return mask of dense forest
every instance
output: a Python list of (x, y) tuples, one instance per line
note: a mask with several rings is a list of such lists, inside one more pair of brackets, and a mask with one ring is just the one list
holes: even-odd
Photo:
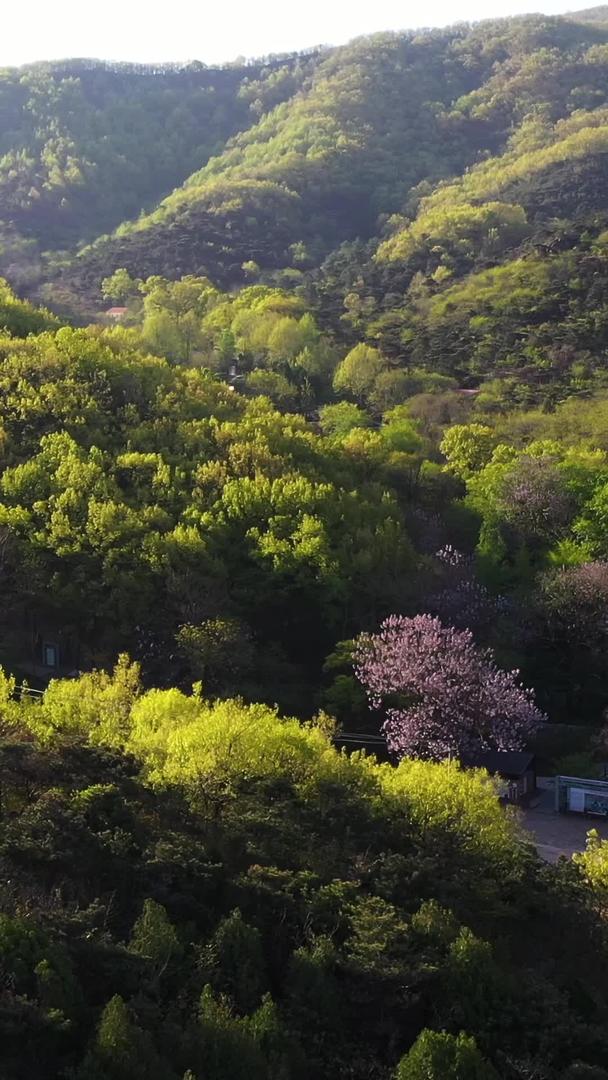
[(602, 776), (608, 746), (608, 8), (558, 18), (536, 16), (360, 39), (346, 46), (225, 65), (114, 65), (80, 59), (0, 71), (0, 1079), (8, 1080), (608, 1080), (608, 842), (592, 832), (585, 851), (544, 864), (498, 779), (469, 764), (478, 752), (531, 750), (547, 775)]

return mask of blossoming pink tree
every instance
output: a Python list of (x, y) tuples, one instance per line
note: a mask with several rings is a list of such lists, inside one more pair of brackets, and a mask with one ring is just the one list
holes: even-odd
[(521, 749), (545, 717), (535, 704), (533, 692), (519, 685), (517, 671), (508, 672), (497, 668), (491, 651), (476, 647), (471, 632), (442, 625), (440, 620), (425, 614), (411, 618), (392, 616), (383, 623), (378, 634), (361, 636), (355, 652), (355, 672), (366, 691), (371, 706), (385, 711), (383, 728), (390, 750), (399, 757), (414, 756), (436, 760), (487, 749)]

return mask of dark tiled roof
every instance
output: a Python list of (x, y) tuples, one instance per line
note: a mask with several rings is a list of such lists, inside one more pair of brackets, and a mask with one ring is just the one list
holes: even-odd
[(492, 773), (498, 773), (510, 777), (518, 777), (523, 775), (534, 766), (534, 754), (526, 751), (500, 751), (488, 750), (462, 755), (462, 764), (468, 767), (481, 767)]

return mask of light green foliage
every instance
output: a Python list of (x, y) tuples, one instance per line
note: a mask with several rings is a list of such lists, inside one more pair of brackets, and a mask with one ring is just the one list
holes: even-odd
[(328, 336), (322, 334), (311, 314), (305, 311), (301, 301), (283, 289), (258, 285), (245, 288), (235, 296), (223, 295), (202, 321), (203, 334), (212, 348), (212, 362), (222, 371), (227, 371), (238, 358), (239, 372), (248, 391), (269, 396), (282, 409), (307, 408), (314, 400), (315, 394), (324, 393), (335, 361), (335, 350)]
[(342, 784), (384, 799), (385, 812), (396, 820), (404, 814), (422, 830), (451, 829), (470, 852), (481, 851), (500, 861), (513, 858), (513, 827), (497, 801), (495, 783), (482, 771), (461, 771), (456, 763), (435, 764), (405, 759), (396, 769), (355, 755), (350, 757), (335, 752), (329, 735), (319, 726), (281, 718), (277, 709), (261, 704), (246, 704), (238, 700), (206, 701), (198, 693), (188, 696), (175, 689), (139, 692), (136, 669), (123, 660), (112, 677), (95, 673), (74, 680), (54, 681), (40, 702), (21, 705), (21, 716), (28, 727), (58, 741), (88, 738), (93, 744), (122, 745), (141, 762), (147, 775), (157, 784), (176, 784), (194, 792), (203, 791), (207, 784), (234, 791), (248, 783), (284, 779), (304, 792), (326, 783)]
[(483, 770), (461, 770), (455, 761), (438, 764), (405, 759), (396, 768), (381, 766), (379, 775), (384, 795), (393, 805), (394, 814), (406, 811), (424, 831), (447, 828), (453, 829), (464, 847), (472, 851), (483, 849), (499, 860), (512, 858), (513, 826), (496, 801), (496, 782)]
[(144, 900), (143, 911), (134, 924), (128, 947), (129, 951), (151, 962), (158, 977), (164, 972), (171, 961), (181, 951), (175, 929), (168, 918), (165, 908), (150, 898)]
[[(0, 757), (3, 803), (9, 788), (12, 807), (22, 784), (21, 763), (29, 770), (20, 813), (3, 817), (11, 878), (34, 840), (41, 866), (82, 895), (82, 909), (62, 905), (60, 949), (54, 927), (43, 933), (35, 916), (0, 918), (0, 958), (36, 1016), (57, 1035), (82, 1010), (77, 993), (93, 1005), (74, 1073), (79, 1078), (172, 1080), (186, 1071), (217, 1078), (292, 1077), (339, 1065), (352, 1046), (366, 1047), (388, 1075), (423, 1063), (441, 1076), (490, 1077), (492, 1072), (461, 1071), (482, 1065), (471, 1044), (453, 1039), (449, 1046), (419, 1039), (421, 1011), (449, 1030), (471, 1030), (492, 1059), (514, 1046), (532, 1062), (540, 1033), (556, 1073), (587, 1045), (563, 1020), (572, 1017), (551, 979), (538, 980), (549, 1000), (539, 1011), (536, 988), (518, 990), (523, 970), (532, 979), (533, 967), (512, 964), (505, 944), (537, 936), (537, 914), (530, 915), (530, 890), (538, 890), (543, 919), (579, 912), (586, 918), (564, 926), (563, 937), (597, 953), (600, 944), (584, 928), (594, 912), (584, 892), (568, 883), (565, 901), (547, 870), (541, 874), (485, 771), (462, 771), (456, 763), (402, 762), (398, 769), (358, 753), (340, 754), (333, 748), (325, 719), (316, 727), (280, 718), (275, 709), (233, 701), (216, 703), (170, 690), (141, 693), (131, 705), (126, 757), (116, 751), (112, 733), (106, 745), (57, 730), (44, 752), (33, 737), (33, 710), (44, 716), (45, 702), (18, 702), (20, 733)], [(21, 1004), (6, 995), (3, 1015), (19, 1024)], [(403, 1039), (403, 1003), (413, 1002), (411, 1036)], [(65, 951), (78, 957), (76, 996)], [(100, 986), (116, 991), (99, 1017)], [(33, 797), (30, 776), (47, 785)], [(413, 1039), (415, 1049), (397, 1066), (399, 1056)], [(74, 777), (79, 766), (99, 781)], [(476, 929), (461, 925), (464, 912)]]
[(342, 401), (336, 404), (323, 406), (319, 415), (321, 427), (325, 435), (341, 437), (346, 435), (355, 428), (366, 428), (370, 426), (370, 419), (367, 413), (359, 406), (350, 402)]
[(116, 994), (107, 1004), (102, 1014), (97, 1035), (97, 1043), (96, 1047), (101, 1057), (105, 1057), (108, 1062), (124, 1068), (129, 1064), (134, 1052), (132, 1044), (132, 1026), (128, 1011), (123, 999)]
[(247, 375), (245, 381), (246, 388), (254, 394), (267, 396), (278, 408), (288, 411), (296, 406), (297, 400), (297, 390), (287, 377), (280, 372), (263, 369), (257, 369)]
[(382, 370), (376, 377), (372, 388), (368, 395), (368, 404), (373, 411), (381, 415), (390, 409), (404, 402), (411, 392), (411, 381), (407, 372), (400, 370), (390, 370)]
[(151, 690), (140, 698), (135, 704), (130, 717), (129, 748), (148, 763), (151, 770), (163, 770), (166, 761), (168, 744), (173, 736), (197, 722), (201, 712), (201, 703), (197, 695), (188, 697), (175, 688), (168, 690)]
[(7, 281), (0, 277), (0, 330), (19, 336), (25, 336), (30, 333), (39, 333), (44, 330), (59, 326), (59, 321), (48, 311), (35, 307), (31, 304), (18, 298), (10, 287)]
[(275, 362), (283, 360), (292, 360), (306, 347), (308, 336), (307, 327), (302, 325), (302, 320), (297, 320), (288, 316), (283, 316), (278, 319), (271, 332), (268, 339), (268, 351), (271, 362)]
[(339, 393), (348, 392), (359, 401), (364, 401), (369, 395), (373, 389), (376, 379), (386, 366), (386, 362), (377, 349), (363, 344), (359, 344), (353, 348), (341, 362), (336, 369), (333, 381), (334, 390)]
[(408, 370), (398, 369), (382, 370), (375, 380), (373, 388), (369, 394), (369, 404), (379, 414), (383, 414), (417, 395), (428, 394), (439, 394), (448, 392), (457, 386), (456, 380), (448, 376), (413, 368)]
[(412, 1048), (402, 1059), (395, 1074), (395, 1080), (497, 1080), (498, 1075), (492, 1067), (481, 1055), (473, 1038), (461, 1032), (457, 1037), (445, 1032), (438, 1032), (425, 1029), (418, 1037)]
[(418, 910), (412, 917), (410, 924), (410, 932), (430, 942), (443, 947), (449, 946), (458, 936), (458, 923), (453, 914), (447, 909), (442, 907), (434, 900), (423, 902)]
[[(140, 353), (131, 342), (115, 341), (113, 331), (64, 330), (8, 344), (0, 378), (7, 461), (0, 479), (0, 526), (9, 529), (17, 563), (38, 604), (52, 605), (56, 622), (70, 623), (87, 650), (78, 664), (89, 667), (110, 661), (122, 649), (176, 636), (180, 626), (198, 626), (231, 612), (261, 638), (291, 648), (282, 623), (297, 591), (301, 618), (341, 627), (369, 604), (370, 593), (395, 594), (394, 576), (414, 563), (397, 498), (379, 487), (358, 492), (357, 470), (377, 473), (389, 451), (375, 432), (370, 447), (330, 443), (300, 416), (282, 416), (267, 399), (243, 397), (202, 370), (168, 365), (166, 361)], [(267, 289), (253, 289), (247, 303), (262, 312), (291, 306), (290, 298)], [(309, 635), (321, 659), (331, 643), (328, 630)], [(227, 673), (209, 689), (235, 693)], [(289, 382), (295, 399), (305, 388)], [(293, 622), (294, 652), (299, 630)], [(269, 605), (258, 604), (263, 593)]]
[(417, 425), (408, 415), (403, 406), (397, 406), (384, 414), (383, 422), (380, 431), (383, 440), (390, 451), (411, 454), (421, 454), (424, 448), (424, 441), (417, 429)]
[(104, 299), (110, 300), (119, 303), (126, 301), (136, 295), (139, 290), (140, 282), (133, 279), (126, 269), (120, 267), (111, 275), (103, 280), (101, 284), (101, 292)]
[[(273, 94), (262, 93), (246, 105), (256, 81), (255, 72), (239, 98), (256, 124), (243, 123), (240, 134), (228, 144), (218, 143), (218, 153), (151, 212), (119, 230), (113, 238), (103, 238), (87, 256), (91, 264), (104, 265), (113, 258), (122, 266), (138, 247), (157, 253), (158, 264), (174, 275), (178, 250), (184, 254), (183, 236), (189, 236), (188, 269), (212, 261), (228, 275), (253, 263), (262, 268), (299, 267), (309, 253), (323, 253), (331, 243), (353, 235), (348, 216), (355, 216), (360, 233), (371, 235), (378, 211), (397, 211), (409, 187), (428, 175), (443, 176), (473, 157), (447, 119), (446, 99), (463, 94), (468, 84), (465, 65), (451, 62), (442, 52), (449, 39), (420, 45), (412, 35), (379, 34), (337, 50), (284, 60), (291, 73), (275, 85)], [(274, 96), (290, 86), (298, 90), (286, 100)], [(264, 72), (269, 84), (276, 72)], [(182, 241), (176, 250), (176, 231)]]
[(152, 691), (140, 699), (133, 709), (133, 731), (127, 746), (149, 765), (151, 777), (157, 781), (180, 783), (194, 787), (204, 783), (206, 777), (229, 787), (253, 779), (288, 776), (293, 783), (302, 784), (332, 773), (337, 764), (328, 740), (318, 729), (302, 727), (296, 720), (280, 720), (276, 710), (264, 705), (246, 705), (238, 701), (223, 701), (211, 704), (195, 698), (188, 698), (175, 691)]
[[(2, 71), (1, 91), (12, 136), (0, 145), (0, 212), (3, 219), (14, 221), (26, 234), (37, 233), (43, 250), (53, 247), (63, 248), (109, 230), (171, 190), (210, 157), (231, 134), (255, 121), (244, 92), (252, 81), (260, 87), (260, 97), (264, 100), (269, 72), (264, 64), (230, 65), (226, 70), (208, 69), (203, 65), (138, 67), (99, 62), (71, 60)], [(297, 72), (294, 60), (286, 61), (292, 93), (298, 88), (306, 63)]]
[(9, 729), (16, 722), (19, 715), (19, 706), (15, 699), (15, 695), (16, 679), (6, 673), (0, 667), (0, 722)]
[(406, 260), (416, 253), (422, 251), (442, 252), (461, 255), (469, 250), (495, 252), (501, 248), (514, 243), (525, 235), (527, 225), (525, 211), (519, 206), (496, 202), (488, 202), (479, 207), (469, 204), (432, 208), (420, 215), (411, 225), (380, 245), (376, 257), (381, 261)]
[(604, 909), (608, 908), (608, 841), (601, 838), (596, 829), (591, 829), (587, 836), (587, 843), (585, 852), (573, 854), (573, 860), (580, 868), (584, 876), (591, 886), (598, 900)]
[(45, 692), (42, 704), (28, 713), (28, 722), (41, 738), (50, 741), (58, 738), (62, 741), (87, 740), (94, 744), (103, 744), (120, 747), (124, 746), (131, 727), (131, 709), (141, 690), (138, 664), (132, 664), (126, 656), (120, 657), (112, 675), (99, 671), (90, 672), (68, 681), (52, 680)]
[(114, 1080), (162, 1080), (165, 1074), (152, 1047), (150, 1038), (141, 1029), (133, 1019), (127, 1006), (120, 995), (114, 995), (107, 1004), (102, 1012), (95, 1039), (79, 1073), (83, 1080), (88, 1077), (102, 1080), (109, 1076)]
[[(497, 563), (506, 555), (505, 525), (515, 530), (508, 542), (529, 545), (531, 553), (541, 551), (549, 563), (556, 566), (578, 565), (605, 552), (602, 512), (607, 464), (605, 451), (564, 446), (557, 441), (544, 439), (530, 443), (524, 452), (504, 444), (496, 446), (489, 461), (475, 472), (470, 472), (467, 481), (467, 502), (484, 518), (479, 547)], [(444, 442), (452, 436), (447, 432)]]
[(160, 355), (179, 362), (188, 363), (192, 361), (196, 350), (205, 342), (202, 327), (203, 318), (209, 308), (219, 299), (219, 294), (208, 279), (190, 275), (172, 283), (160, 277), (149, 277), (140, 287), (144, 295), (142, 335), (145, 343)]
[(465, 317), (470, 319), (469, 326), (474, 331), (482, 332), (491, 326), (490, 316), (496, 317), (507, 312), (511, 315), (516, 312), (524, 316), (550, 300), (551, 267), (540, 260), (515, 259), (505, 265), (477, 273), (432, 298), (428, 304), (428, 316), (431, 323), (447, 326)]
[(466, 425), (456, 425), (446, 430), (440, 445), (440, 450), (446, 460), (448, 469), (461, 479), (465, 480), (477, 471), (489, 461), (493, 449), (494, 437), (492, 429), (484, 425), (473, 423)]
[(576, 539), (582, 543), (583, 547), (597, 555), (604, 557), (608, 552), (607, 538), (608, 518), (608, 484), (601, 484), (593, 494), (591, 498), (584, 508), (582, 515), (575, 524), (574, 528)]

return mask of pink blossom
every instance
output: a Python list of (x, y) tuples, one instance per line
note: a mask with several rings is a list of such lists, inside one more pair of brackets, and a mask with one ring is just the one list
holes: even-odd
[(517, 671), (508, 672), (497, 668), (491, 650), (476, 648), (471, 632), (443, 625), (439, 619), (424, 614), (411, 618), (394, 615), (385, 620), (378, 634), (361, 636), (355, 654), (355, 673), (365, 688), (371, 707), (385, 711), (383, 727), (390, 750), (399, 757), (410, 756), (438, 759), (486, 749), (510, 750), (521, 749), (545, 717), (535, 704), (533, 692), (520, 686)]

